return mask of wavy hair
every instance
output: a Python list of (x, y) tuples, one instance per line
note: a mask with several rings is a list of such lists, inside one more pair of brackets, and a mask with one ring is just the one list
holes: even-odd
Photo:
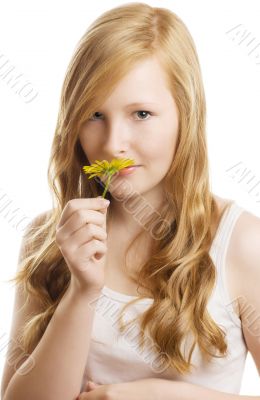
[[(159, 230), (162, 238), (154, 241), (149, 259), (140, 264), (138, 274), (131, 277), (136, 283), (146, 288), (155, 302), (140, 316), (140, 344), (143, 344), (146, 331), (157, 345), (168, 366), (181, 374), (189, 373), (192, 367), (191, 358), (194, 348), (198, 346), (204, 359), (210, 361), (211, 357), (223, 357), (227, 351), (224, 331), (216, 324), (207, 311), (207, 304), (215, 284), (216, 270), (209, 251), (213, 238), (212, 224), (218, 217), (217, 204), (210, 190), (205, 126), (206, 112), (205, 98), (199, 61), (193, 40), (187, 28), (178, 16), (170, 10), (136, 2), (122, 5), (105, 12), (93, 22), (78, 43), (67, 69), (61, 92), (60, 105), (48, 167), (48, 181), (53, 197), (52, 209), (38, 219), (38, 224), (30, 225), (24, 238), (26, 251), (14, 280), (17, 284), (21, 284), (27, 296), (35, 296), (42, 305), (42, 311), (28, 320), (22, 332), (22, 343), (27, 352), (31, 352), (41, 338), (55, 310), (70, 282), (70, 272), (55, 241), (55, 227), (67, 202), (74, 198), (89, 198), (101, 195), (103, 189), (97, 180), (88, 180), (81, 167), (89, 163), (78, 139), (80, 128), (102, 104), (118, 83), (136, 63), (150, 57), (157, 57), (167, 75), (167, 83), (175, 100), (179, 115), (179, 130), (175, 156), (164, 180), (165, 204), (160, 211)], [(192, 333), (192, 341), (187, 358), (181, 350), (183, 341)], [(131, 304), (139, 300), (140, 296), (124, 306), (123, 311)], [(108, 191), (108, 199), (114, 200)], [(121, 322), (121, 331), (126, 328)]]

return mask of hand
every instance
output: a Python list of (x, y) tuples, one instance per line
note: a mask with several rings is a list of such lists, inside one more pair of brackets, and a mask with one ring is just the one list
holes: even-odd
[(155, 400), (156, 398), (155, 384), (156, 380), (154, 379), (143, 379), (124, 383), (99, 385), (93, 382), (89, 382), (86, 387), (87, 392), (83, 392), (78, 396), (77, 400), (128, 400)]
[(106, 227), (106, 216), (107, 208), (103, 198), (89, 198), (85, 199), (75, 199), (68, 201), (62, 212), (61, 218), (56, 228), (56, 242), (71, 272), (71, 280), (72, 286), (84, 290), (99, 291), (104, 285), (104, 277), (105, 255), (107, 250), (106, 243), (107, 236)]

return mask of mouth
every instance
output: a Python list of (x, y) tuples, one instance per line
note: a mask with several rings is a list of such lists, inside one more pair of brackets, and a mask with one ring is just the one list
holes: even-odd
[(136, 167), (140, 167), (142, 165), (132, 165), (127, 167), (123, 168), (125, 169), (134, 168)]
[(127, 175), (132, 173), (137, 169), (142, 166), (140, 165), (133, 165), (122, 169), (118, 172), (118, 176), (120, 176)]

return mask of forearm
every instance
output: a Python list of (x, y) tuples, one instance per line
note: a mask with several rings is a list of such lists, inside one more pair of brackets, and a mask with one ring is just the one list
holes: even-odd
[(8, 386), (3, 400), (72, 400), (76, 398), (79, 393), (89, 349), (89, 345), (94, 314), (94, 304), (90, 305), (97, 297), (98, 293), (89, 293), (84, 295), (78, 295), (74, 289), (70, 286), (59, 303), (40, 341), (30, 356), (34, 362), (34, 367), (24, 375), (19, 374), (17, 369)]
[(179, 382), (159, 379), (157, 383), (157, 399), (160, 400), (223, 400), (260, 400), (260, 396), (246, 396), (234, 394), (231, 394), (211, 389), (206, 388), (201, 386), (192, 384), (185, 382)]

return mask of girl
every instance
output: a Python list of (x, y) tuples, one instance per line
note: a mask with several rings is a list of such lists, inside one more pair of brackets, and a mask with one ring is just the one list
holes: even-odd
[[(260, 350), (257, 323), (246, 313), (249, 305), (256, 315), (260, 313), (260, 302), (255, 283), (260, 280), (260, 220), (233, 201), (216, 196), (210, 190), (205, 126), (206, 114), (205, 98), (199, 63), (193, 40), (183, 22), (170, 10), (152, 7), (144, 3), (130, 3), (107, 11), (92, 24), (79, 42), (67, 71), (62, 90), (58, 120), (52, 147), (48, 176), (54, 199), (53, 208), (41, 214), (30, 223), (22, 243), (15, 282), (17, 286), (9, 348), (2, 383), (3, 400), (73, 400), (115, 399), (119, 400), (188, 399), (240, 399), (239, 392), (247, 351), (251, 352), (260, 373)], [(98, 160), (125, 159), (134, 159), (136, 167), (113, 177), (108, 193), (109, 205), (101, 198), (106, 178), (88, 180), (81, 168)]]

